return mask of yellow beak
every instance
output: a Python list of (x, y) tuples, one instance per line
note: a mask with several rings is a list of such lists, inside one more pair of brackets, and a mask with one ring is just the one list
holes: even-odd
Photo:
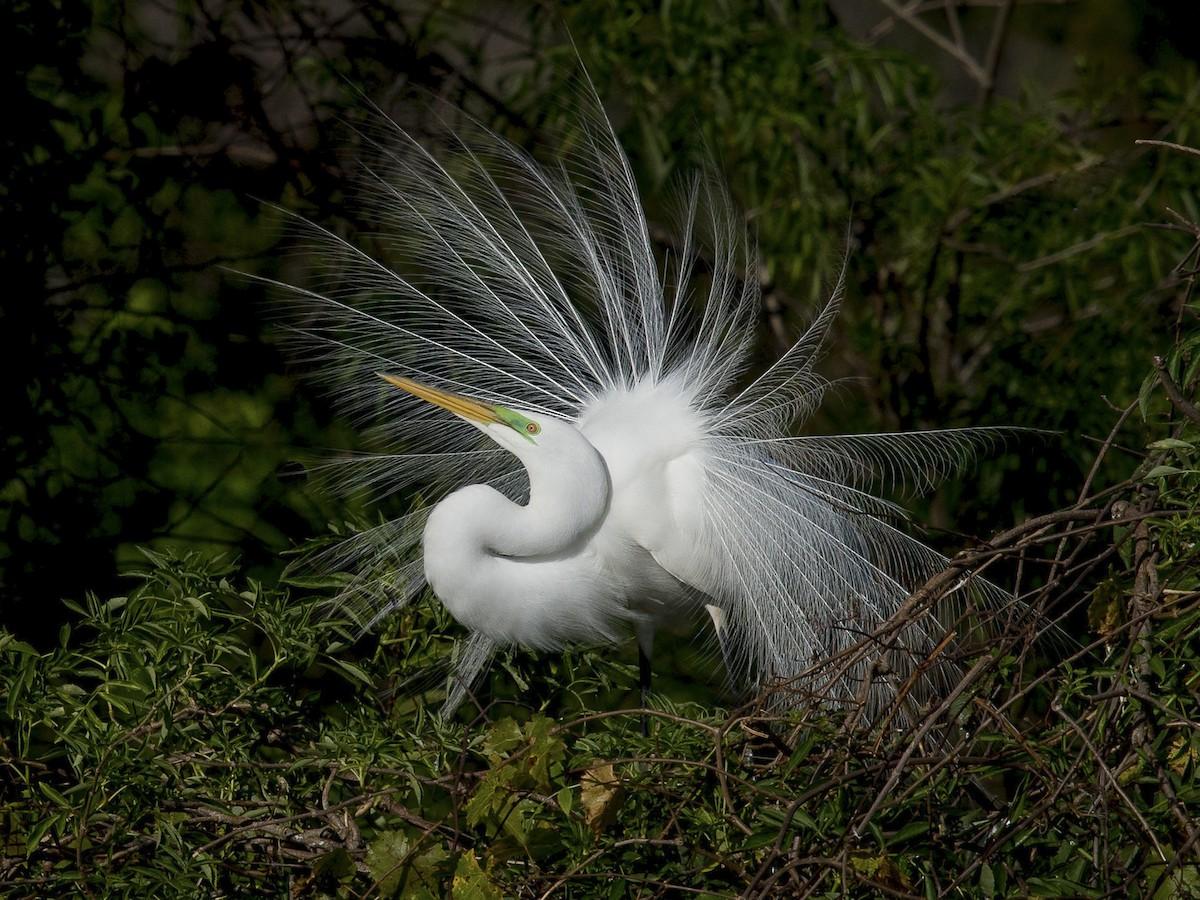
[(431, 387), (406, 378), (381, 373), (377, 373), (384, 381), (421, 399), (445, 409), (465, 419), (486, 424), (502, 421), (491, 406), (461, 395)]

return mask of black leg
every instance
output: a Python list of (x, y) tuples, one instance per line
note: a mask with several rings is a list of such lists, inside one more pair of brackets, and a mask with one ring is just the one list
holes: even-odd
[(649, 699), (652, 674), (650, 657), (647, 655), (639, 642), (638, 648), (639, 668), (639, 684), (641, 691), (641, 702), (644, 707), (649, 705)]
[[(643, 647), (642, 642), (638, 640), (639, 683), (641, 692), (641, 703), (644, 709), (648, 707), (651, 684), (651, 662)], [(647, 714), (642, 714), (641, 728), (643, 736), (648, 736), (649, 729)]]

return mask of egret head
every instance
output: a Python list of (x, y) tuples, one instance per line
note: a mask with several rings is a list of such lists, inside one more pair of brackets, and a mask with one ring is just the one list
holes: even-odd
[(487, 403), (459, 394), (426, 385), (403, 377), (379, 374), (384, 381), (421, 399), (445, 409), (484, 432), (497, 444), (524, 460), (544, 450), (553, 450), (563, 428), (574, 431), (566, 424), (539, 414)]

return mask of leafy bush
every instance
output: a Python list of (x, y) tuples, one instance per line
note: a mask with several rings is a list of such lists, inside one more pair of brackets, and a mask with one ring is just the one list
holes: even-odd
[(952, 565), (978, 567), (1001, 552), (1046, 570), (1030, 602), (1054, 597), (1060, 614), (1086, 604), (1091, 637), (1049, 666), (1026, 634), (1009, 634), (963, 658), (963, 682), (909, 734), (859, 722), (854, 710), (806, 704), (789, 716), (661, 696), (646, 713), (624, 708), (636, 694), (633, 668), (607, 652), (577, 651), (550, 658), (511, 653), (478, 693), (474, 708), (445, 723), (434, 714), (451, 652), (452, 625), (434, 602), (409, 608), (376, 639), (353, 644), (343, 624), (313, 614), (320, 604), (237, 576), (229, 564), (149, 553), (127, 596), (75, 605), (55, 649), (44, 652), (0, 632), (0, 726), (6, 839), (0, 877), (11, 895), (189, 896), (232, 895), (464, 897), (657, 895), (685, 889), (706, 896), (810, 894), (817, 896), (1193, 896), (1200, 893), (1200, 785), (1200, 574), (1195, 544), (1200, 527), (1199, 426), (1166, 402), (1160, 385), (1193, 375), (1195, 342), (1167, 360), (1144, 394), (1150, 455), (1135, 480), (1082, 494), (1078, 504), (1013, 529)]

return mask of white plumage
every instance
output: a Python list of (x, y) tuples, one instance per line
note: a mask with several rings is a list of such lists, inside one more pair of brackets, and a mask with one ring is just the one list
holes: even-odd
[[(471, 635), (460, 654), (452, 707), (502, 644), (551, 650), (575, 643), (612, 642), (637, 634), (645, 651), (662, 626), (717, 627), (729, 674), (746, 686), (801, 677), (818, 661), (853, 647), (894, 613), (915, 585), (943, 566), (945, 559), (896, 528), (898, 509), (868, 492), (871, 486), (908, 481), (923, 488), (967, 462), (999, 434), (987, 429), (831, 437), (793, 436), (831, 385), (814, 370), (842, 298), (841, 281), (800, 339), (763, 374), (747, 377), (761, 306), (753, 250), (723, 191), (707, 178), (695, 178), (685, 190), (676, 244), (661, 271), (629, 165), (604, 115), (584, 115), (568, 162), (548, 167), (484, 128), (439, 158), (391, 123), (376, 164), (365, 166), (365, 202), (377, 227), (371, 252), (317, 225), (302, 223), (320, 260), (338, 262), (304, 289), (289, 287), (288, 328), (317, 374), (390, 451), (330, 461), (318, 467), (340, 489), (384, 496), (419, 486), (424, 503), (319, 555), (316, 565), (357, 573), (338, 599), (369, 624), (421, 594), (426, 584)], [(943, 625), (927, 614), (844, 665), (823, 691), (835, 701), (864, 697), (877, 710), (943, 637)], [(935, 665), (919, 678), (928, 688), (948, 673)]]

